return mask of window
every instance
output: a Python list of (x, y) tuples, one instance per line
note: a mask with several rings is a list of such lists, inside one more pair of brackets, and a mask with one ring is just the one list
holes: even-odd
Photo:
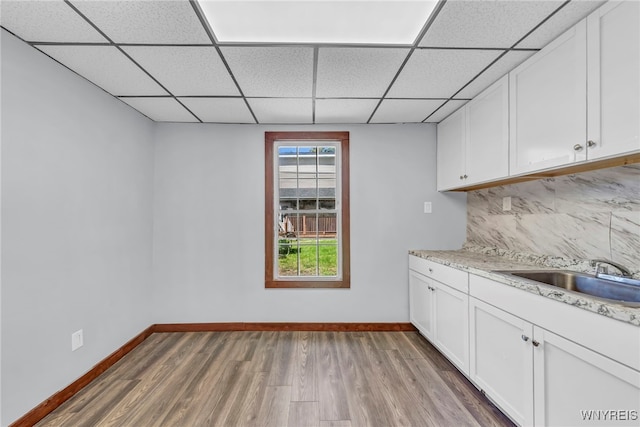
[(350, 284), (349, 251), (349, 132), (265, 132), (265, 288), (348, 288)]

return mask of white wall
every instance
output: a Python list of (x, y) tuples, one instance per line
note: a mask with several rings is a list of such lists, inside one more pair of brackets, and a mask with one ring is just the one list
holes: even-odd
[[(80, 376), (151, 323), (147, 297), (151, 290), (152, 143), (153, 123), (130, 108), (2, 30), (2, 310), (2, 425), (8, 424)], [(71, 333), (83, 328), (85, 346), (71, 353)]]
[[(154, 303), (156, 323), (183, 322), (285, 321), (290, 322), (408, 322), (408, 248), (459, 249), (465, 240), (466, 194), (437, 194), (435, 166), (435, 127), (431, 125), (308, 126), (304, 127), (171, 124), (157, 124), (155, 143), (154, 223)], [(351, 289), (264, 289), (264, 132), (274, 130), (300, 130), (350, 130), (352, 276)], [(432, 201), (434, 214), (423, 213), (423, 201)]]

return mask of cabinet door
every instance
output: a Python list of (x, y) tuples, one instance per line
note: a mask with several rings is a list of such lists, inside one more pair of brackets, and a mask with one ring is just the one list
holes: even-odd
[(432, 318), (433, 314), (433, 293), (431, 290), (430, 280), (424, 276), (411, 270), (409, 272), (410, 296), (410, 321), (422, 334), (430, 340), (433, 340), (433, 322)]
[(509, 74), (510, 86), (510, 174), (514, 175), (568, 164), (586, 159), (586, 23), (584, 19), (579, 23), (515, 69)]
[(465, 374), (469, 373), (468, 356), (469, 352), (468, 347), (468, 295), (454, 289), (439, 282), (434, 282), (435, 291), (434, 314), (435, 344), (445, 356)]
[(538, 345), (534, 349), (535, 424), (549, 426), (609, 425), (622, 426), (630, 425), (638, 426), (640, 411), (640, 372), (634, 370), (564, 338), (538, 327), (534, 327), (534, 338)]
[(464, 184), (464, 154), (465, 132), (465, 123), (466, 117), (465, 108), (462, 108), (437, 125), (437, 189), (441, 191), (463, 186)]
[(588, 105), (589, 109), (588, 138), (591, 142), (588, 151), (588, 159), (594, 159), (616, 155), (640, 149), (640, 3), (636, 1), (609, 2), (589, 16), (587, 20), (588, 48)]
[(508, 164), (509, 160), (508, 156), (509, 148), (508, 122), (509, 118), (508, 74), (468, 103), (465, 107), (467, 111), (466, 144), (466, 173), (468, 177), (464, 185), (469, 185), (509, 176)]
[(519, 425), (531, 425), (533, 421), (533, 385), (532, 324), (472, 297), (469, 299), (470, 339), (470, 379), (476, 384)]

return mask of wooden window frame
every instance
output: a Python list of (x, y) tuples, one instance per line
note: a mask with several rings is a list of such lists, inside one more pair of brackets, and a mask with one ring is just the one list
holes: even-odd
[[(350, 288), (350, 246), (349, 167), (349, 132), (265, 132), (265, 288)], [(277, 141), (289, 141), (340, 141), (340, 170), (341, 186), (340, 207), (339, 214), (341, 218), (341, 277), (333, 279), (329, 278), (320, 280), (315, 277), (306, 278), (297, 278), (297, 280), (281, 280), (276, 278), (274, 273), (275, 255), (274, 226), (275, 222), (274, 201), (274, 148)]]

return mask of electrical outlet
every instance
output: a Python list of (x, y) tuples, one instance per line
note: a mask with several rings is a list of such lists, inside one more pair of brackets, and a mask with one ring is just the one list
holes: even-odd
[(74, 351), (83, 346), (83, 330), (81, 329), (72, 334), (71, 339), (71, 350)]
[(503, 211), (511, 211), (512, 205), (510, 196), (506, 196), (508, 197), (503, 197)]
[(424, 213), (432, 213), (432, 202), (424, 202)]

